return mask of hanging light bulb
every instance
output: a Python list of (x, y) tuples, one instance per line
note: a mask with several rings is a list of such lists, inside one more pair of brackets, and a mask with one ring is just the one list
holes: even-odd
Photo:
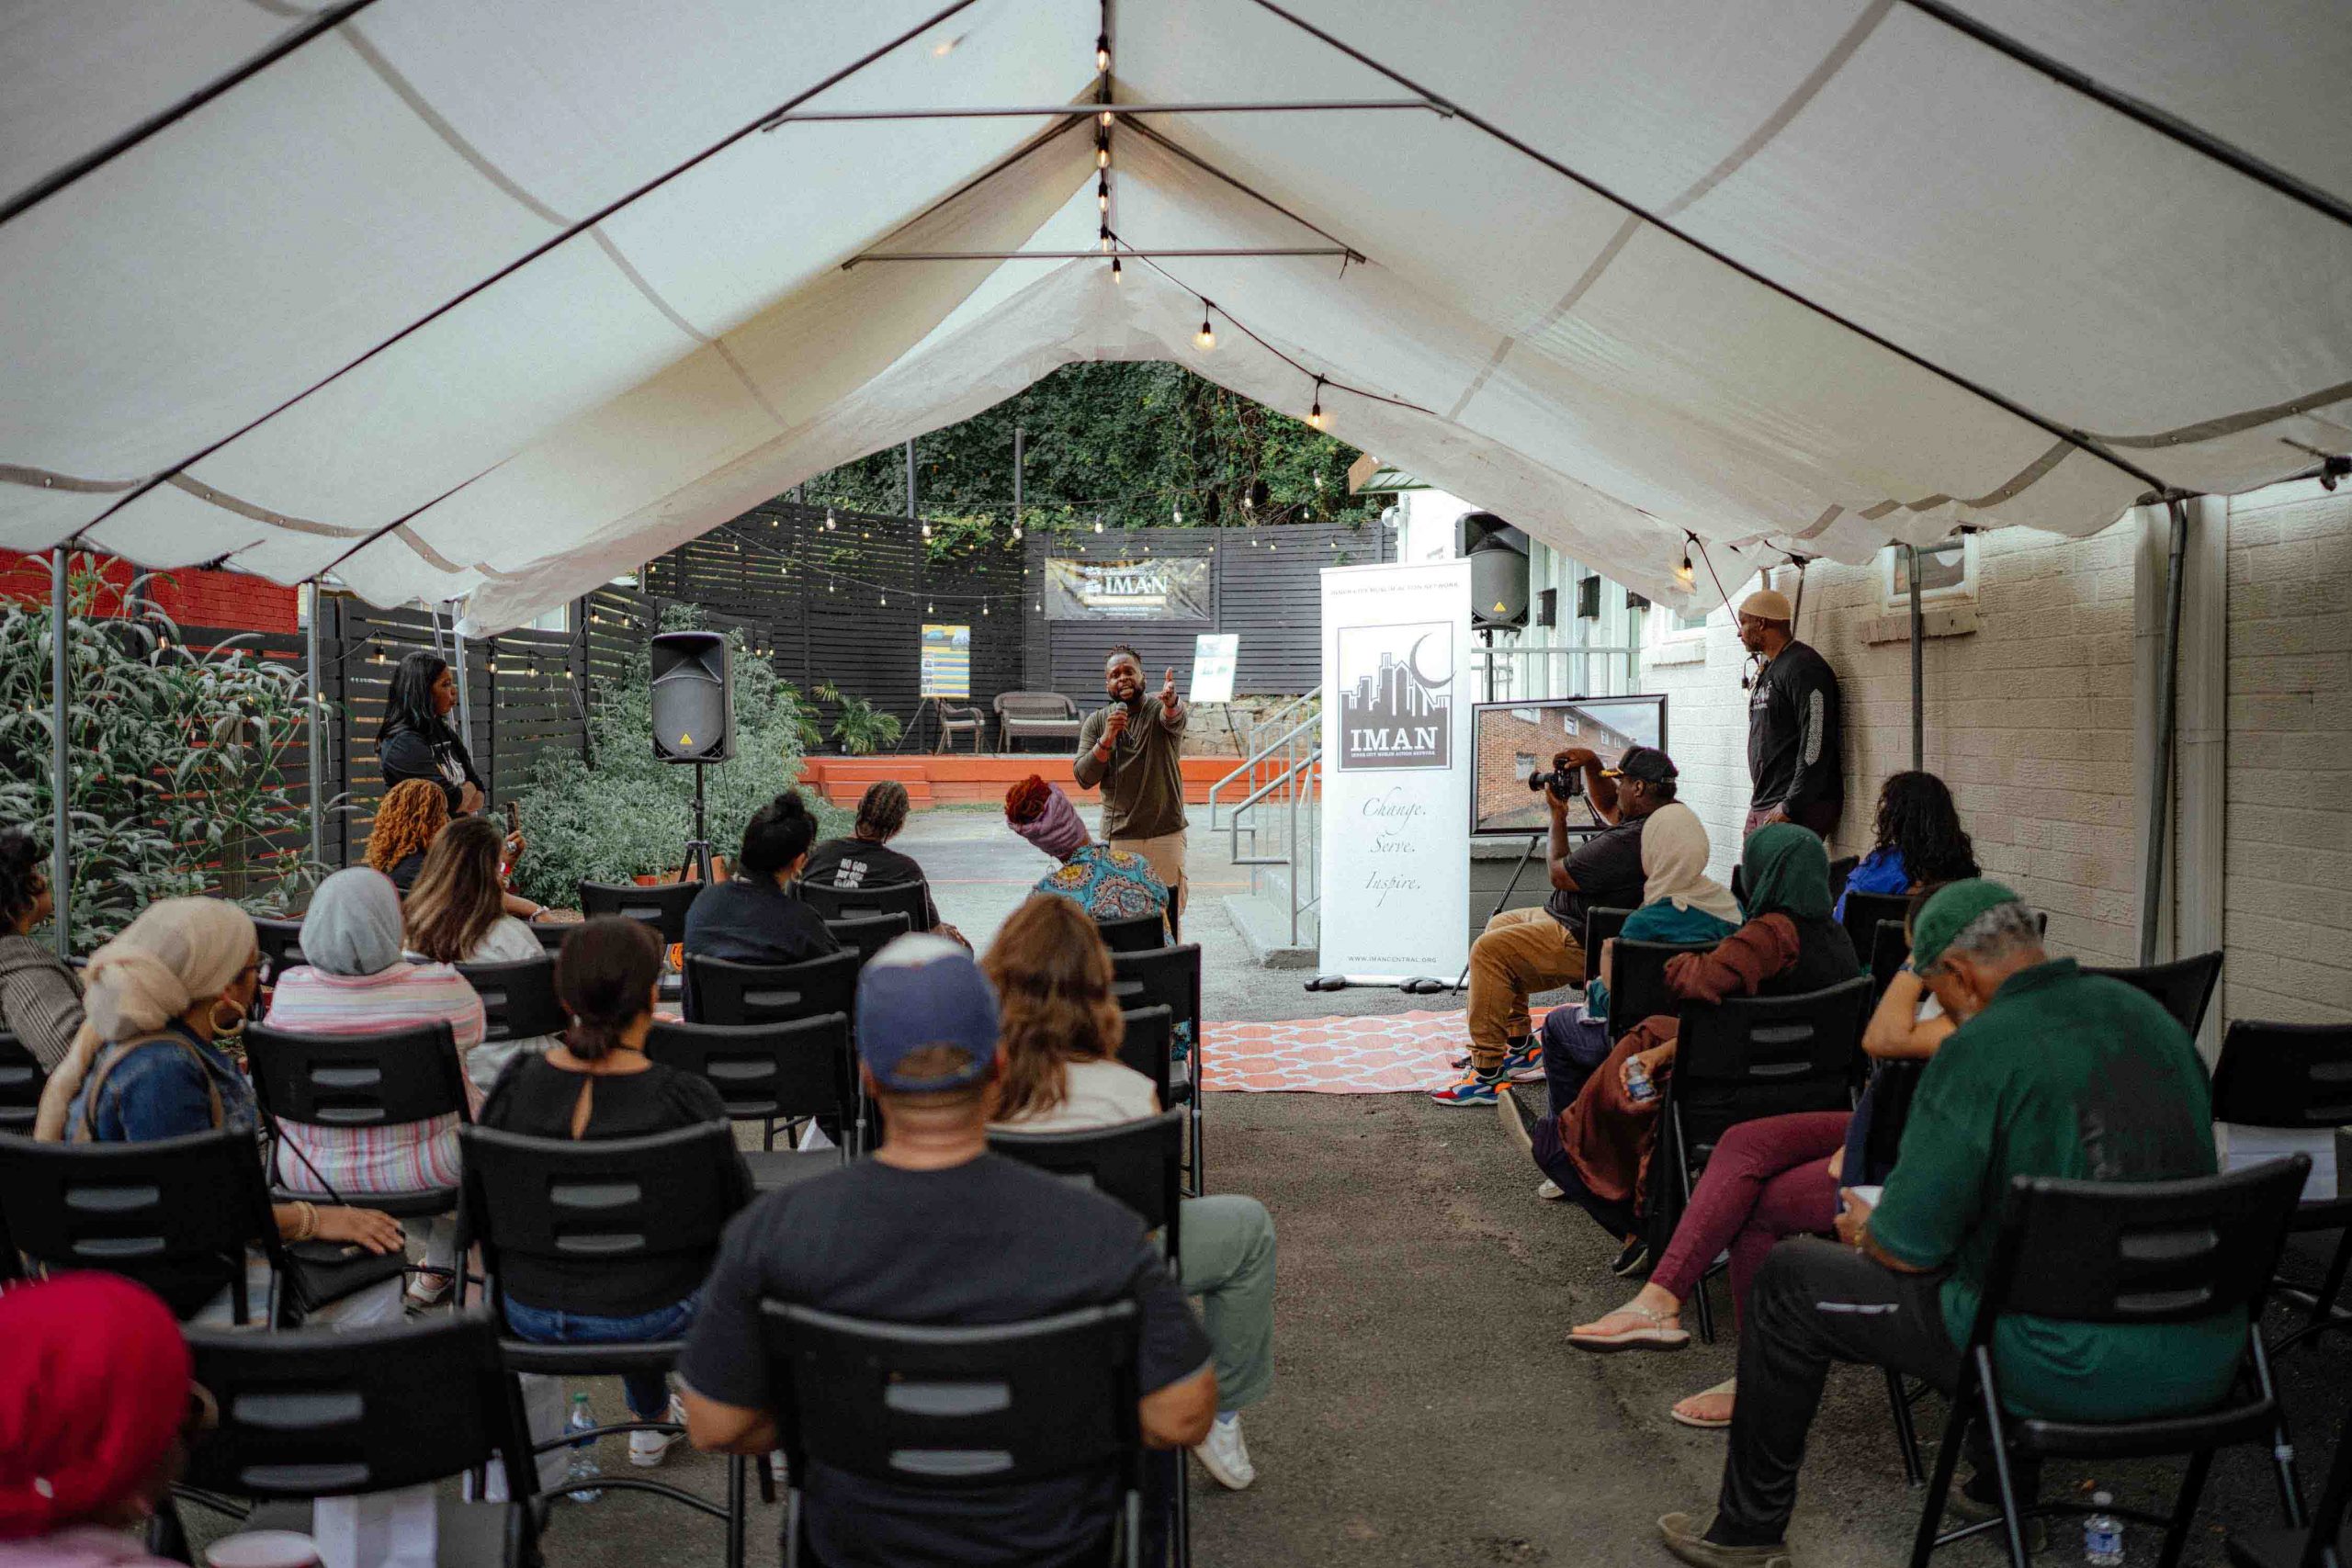
[(1099, 231), (1099, 243), (1103, 254), (1110, 254), (1114, 247), (1113, 236), (1107, 226), (1103, 224)]
[(1327, 426), (1320, 402), (1319, 396), (1320, 388), (1323, 383), (1323, 378), (1318, 377), (1316, 380), (1314, 400), (1306, 422), (1311, 428), (1321, 431)]
[(1673, 573), (1679, 584), (1685, 589), (1693, 587), (1695, 572), (1687, 543), (1681, 559)]
[(1313, 473), (1311, 477), (1313, 488), (1318, 491), (1323, 488), (1323, 476), (1319, 470)]
[(1181, 503), (1175, 503), (1171, 509), (1172, 518), (1175, 525), (1181, 526), (1182, 523), (1182, 515)]
[(824, 527), (825, 531), (835, 531), (837, 525), (835, 515), (832, 509), (829, 507), (825, 515)]
[(1098, 210), (1106, 213), (1109, 206), (1109, 195), (1106, 178), (1098, 180)]
[(1208, 310), (1204, 304), (1204, 319), (1199, 332), (1195, 334), (1194, 343), (1199, 349), (1204, 352), (1212, 350), (1216, 347), (1216, 339)]
[(985, 618), (990, 614), (989, 604), (984, 600), (981, 613)]
[(1092, 531), (1098, 535), (1103, 532), (1103, 524), (1099, 515), (1092, 523)]
[(927, 600), (925, 607), (926, 614), (935, 614), (935, 604)]
[(1097, 162), (1098, 169), (1106, 168), (1110, 160), (1110, 150), (1107, 137), (1098, 134), (1097, 142)]
[(928, 539), (932, 537), (932, 528), (927, 520), (921, 525), (920, 533), (922, 538)]
[(1099, 124), (1107, 130), (1113, 124), (1113, 111), (1106, 107), (1099, 114)]
[(887, 607), (888, 604), (887, 592), (879, 594), (879, 600), (881, 607)]
[(1016, 523), (1011, 531), (1011, 540), (1016, 543), (1020, 542), (1023, 536), (1022, 527)]
[(1098, 72), (1106, 72), (1110, 69), (1111, 56), (1106, 34), (1102, 34), (1098, 36), (1095, 51), (1095, 62)]
[(1123, 272), (1121, 261), (1114, 256), (1112, 265), (1111, 272), (1112, 278), (1114, 284), (1123, 283)]

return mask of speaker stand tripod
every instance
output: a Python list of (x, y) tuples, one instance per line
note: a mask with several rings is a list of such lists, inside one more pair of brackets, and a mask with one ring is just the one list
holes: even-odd
[(692, 763), (695, 770), (694, 837), (686, 842), (678, 875), (680, 881), (687, 880), (687, 871), (692, 868), (706, 886), (714, 881), (713, 851), (707, 838), (706, 788), (706, 763)]

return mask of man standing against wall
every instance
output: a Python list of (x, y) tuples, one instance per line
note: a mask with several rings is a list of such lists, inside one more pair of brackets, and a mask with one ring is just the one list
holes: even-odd
[(1750, 684), (1748, 760), (1753, 792), (1743, 831), (1749, 834), (1767, 823), (1793, 822), (1828, 840), (1841, 813), (1843, 797), (1840, 703), (1838, 677), (1819, 652), (1793, 637), (1792, 604), (1785, 595), (1767, 588), (1750, 595), (1738, 606), (1737, 627), (1743, 648), (1763, 661)]
[(1141, 658), (1134, 649), (1120, 644), (1111, 649), (1105, 662), (1105, 685), (1111, 703), (1089, 716), (1082, 726), (1073, 773), (1080, 786), (1102, 789), (1102, 832), (1111, 847), (1140, 854), (1170, 891), (1169, 922), (1176, 931), (1188, 890), (1184, 878), (1187, 820), (1180, 761), (1181, 742), (1190, 710), (1177, 696), (1172, 668), (1167, 671), (1156, 698), (1146, 700)]

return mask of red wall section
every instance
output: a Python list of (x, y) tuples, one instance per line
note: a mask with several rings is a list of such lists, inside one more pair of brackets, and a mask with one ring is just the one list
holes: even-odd
[[(185, 569), (150, 574), (149, 596), (175, 621), (186, 626), (289, 633), (299, 629), (299, 590), (241, 573)], [(24, 604), (47, 603), (50, 567), (46, 558), (0, 550), (0, 598)], [(119, 608), (119, 595), (131, 580), (132, 567), (119, 558), (104, 558), (103, 577), (114, 591), (101, 598), (100, 612), (108, 614)]]

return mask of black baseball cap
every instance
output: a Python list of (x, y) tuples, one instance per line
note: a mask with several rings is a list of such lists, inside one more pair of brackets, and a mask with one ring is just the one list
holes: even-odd
[(1636, 745), (1627, 749), (1614, 769), (1603, 769), (1602, 777), (1627, 777), (1651, 784), (1664, 783), (1678, 778), (1679, 771), (1668, 756), (1661, 750)]

